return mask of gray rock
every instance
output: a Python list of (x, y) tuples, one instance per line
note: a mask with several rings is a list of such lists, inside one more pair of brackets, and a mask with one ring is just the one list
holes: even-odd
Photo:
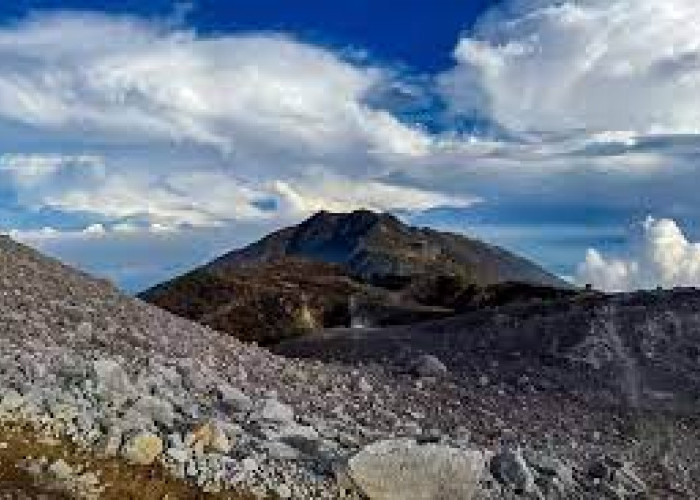
[(485, 466), (483, 453), (476, 451), (467, 451), (434, 444), (419, 445), (414, 440), (402, 439), (376, 442), (364, 448), (349, 460), (346, 473), (363, 494), (374, 500), (440, 500), (444, 499), (467, 500), (474, 498), (479, 489), (479, 481)]
[(415, 359), (409, 368), (410, 372), (415, 375), (421, 377), (439, 377), (443, 376), (448, 372), (447, 368), (436, 356), (424, 354)]
[(535, 481), (535, 477), (528, 465), (519, 449), (504, 448), (492, 458), (489, 465), (491, 473), (502, 484), (516, 492), (531, 493), (536, 490)]
[(281, 484), (276, 486), (274, 490), (277, 497), (281, 499), (288, 499), (292, 497), (292, 491), (288, 486), (284, 484)]
[(289, 406), (273, 398), (268, 398), (264, 400), (263, 405), (259, 413), (258, 418), (263, 421), (273, 423), (287, 423), (294, 420), (294, 410)]
[(227, 384), (220, 384), (217, 389), (218, 396), (225, 410), (229, 412), (246, 412), (250, 410), (252, 405), (251, 399), (244, 393), (240, 390)]
[(618, 469), (615, 476), (616, 481), (630, 497), (636, 497), (643, 494), (647, 491), (647, 486), (637, 475), (631, 468), (630, 464), (625, 464), (622, 468)]
[(599, 487), (617, 498), (635, 498), (640, 495), (644, 494), (647, 490), (645, 483), (640, 479), (632, 469), (630, 465), (608, 457), (593, 461), (588, 470), (588, 476), (594, 480), (599, 486)]
[(95, 360), (92, 365), (93, 371), (100, 389), (112, 395), (123, 395), (131, 392), (131, 384), (128, 376), (119, 363), (112, 359), (105, 358), (103, 359)]
[(365, 377), (360, 377), (357, 383), (358, 390), (361, 392), (366, 393), (373, 391), (373, 387), (370, 382), (369, 383)]
[(0, 413), (8, 413), (16, 410), (26, 404), (26, 398), (15, 390), (11, 389), (3, 392), (2, 396), (2, 400), (0, 402)]
[(277, 433), (275, 439), (284, 443), (294, 448), (307, 455), (314, 455), (318, 452), (321, 442), (318, 432), (313, 428), (308, 426), (304, 426), (294, 423), (290, 423), (281, 428)]
[(572, 468), (560, 459), (541, 452), (525, 451), (523, 455), (527, 464), (535, 471), (541, 475), (558, 478), (562, 481), (571, 484), (574, 482)]
[(166, 455), (173, 460), (178, 463), (184, 463), (188, 461), (191, 455), (191, 451), (183, 448), (170, 448), (166, 451)]
[(267, 454), (271, 459), (278, 460), (297, 460), (300, 456), (300, 452), (288, 444), (276, 441), (268, 441), (263, 444), (263, 446)]
[(243, 471), (248, 472), (253, 472), (257, 470), (258, 470), (259, 466), (258, 462), (254, 459), (250, 457), (247, 457), (242, 460), (241, 461), (241, 467)]
[(175, 417), (172, 405), (166, 400), (151, 396), (141, 396), (135, 403), (133, 409), (145, 417), (168, 429), (172, 428)]
[(576, 498), (579, 487), (574, 477), (574, 472), (571, 466), (562, 460), (545, 453), (528, 450), (523, 453), (524, 458), (532, 470), (537, 476), (536, 482), (542, 492), (546, 498)]

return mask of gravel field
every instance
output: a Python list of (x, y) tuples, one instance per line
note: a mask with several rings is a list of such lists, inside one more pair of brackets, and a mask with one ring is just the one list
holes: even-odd
[[(1, 420), (29, 422), (47, 435), (61, 436), (102, 456), (114, 457), (142, 466), (160, 464), (175, 477), (186, 479), (204, 491), (218, 492), (233, 488), (271, 498), (375, 498), (379, 499), (486, 498), (697, 498), (700, 494), (696, 462), (700, 441), (697, 422), (692, 416), (663, 416), (627, 406), (613, 408), (608, 397), (556, 383), (551, 374), (539, 375), (522, 368), (518, 377), (487, 357), (458, 371), (448, 362), (415, 352), (397, 362), (288, 359), (205, 328), (123, 295), (109, 284), (68, 268), (4, 237), (0, 242), (0, 408)], [(73, 478), (76, 472), (34, 456), (25, 465), (36, 473)], [(98, 477), (94, 490), (69, 489), (74, 498), (100, 498)]]

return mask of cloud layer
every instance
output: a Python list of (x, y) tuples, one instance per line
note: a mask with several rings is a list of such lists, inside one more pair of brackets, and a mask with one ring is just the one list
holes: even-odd
[[(153, 222), (175, 225), (212, 225), (230, 220), (270, 216), (263, 208), (277, 202), (289, 208), (303, 207), (297, 189), (292, 199), (287, 199), (288, 190), (279, 191), (277, 181), (300, 182), (318, 170), (329, 176), (370, 182), (370, 191), (392, 192), (384, 205), (382, 196), (373, 198), (372, 205), (381, 209), (414, 208), (411, 199), (418, 189), (412, 187), (404, 194), (401, 187), (377, 181), (396, 162), (425, 154), (431, 139), (416, 128), (404, 125), (388, 112), (366, 104), (367, 95), (390, 76), (385, 70), (347, 61), (332, 52), (279, 35), (243, 35), (202, 38), (193, 33), (132, 19), (92, 14), (62, 14), (35, 18), (0, 32), (0, 119), (40, 131), (44, 135), (65, 134), (64, 146), (96, 152), (105, 168), (62, 190), (42, 191), (33, 202), (66, 211), (90, 212), (112, 218), (146, 218)], [(22, 187), (28, 182), (53, 186), (64, 171), (62, 164), (85, 163), (80, 152), (63, 156), (8, 152), (3, 163)], [(444, 201), (439, 194), (420, 194), (418, 208), (430, 200)], [(310, 206), (324, 200), (324, 191), (310, 192)], [(337, 203), (338, 189), (331, 188), (329, 203)], [(344, 206), (358, 205), (346, 196)]]
[(650, 216), (644, 223), (642, 241), (633, 249), (633, 255), (627, 258), (606, 258), (596, 250), (589, 249), (584, 262), (580, 264), (578, 271), (578, 282), (589, 283), (599, 289), (614, 292), (648, 288), (659, 286), (670, 288), (676, 286), (684, 286), (693, 287), (700, 286), (700, 243), (690, 242), (675, 222), (669, 219), (656, 220)]
[(602, 0), (538, 1), (508, 1), (504, 6), (485, 17), (475, 31), (458, 42), (454, 55), (459, 65), (442, 79), (443, 88), (456, 112), (478, 111), (511, 130), (530, 131), (559, 131), (574, 130), (684, 133), (696, 133), (699, 127), (700, 103), (696, 98), (700, 89), (700, 4), (694, 0)]

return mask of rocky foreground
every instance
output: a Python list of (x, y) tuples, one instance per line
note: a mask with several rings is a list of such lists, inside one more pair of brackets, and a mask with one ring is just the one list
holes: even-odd
[[(418, 356), (401, 371), (376, 364), (343, 364), (285, 358), (217, 333), (120, 294), (108, 283), (89, 278), (3, 237), (0, 246), (0, 424), (26, 426), (48, 439), (67, 440), (101, 460), (106, 457), (187, 480), (202, 492), (251, 494), (264, 498), (370, 498), (374, 499), (567, 498), (697, 498), (700, 493), (697, 471), (698, 427), (692, 418), (650, 416), (602, 407), (584, 394), (561, 392), (524, 378), (512, 385), (486, 372), (468, 377), (454, 374), (437, 357)], [(98, 475), (88, 476), (62, 459), (40, 453), (13, 464), (39, 479), (54, 478), (61, 495), (76, 498), (108, 498), (111, 485)], [(0, 449), (11, 440), (0, 435)]]

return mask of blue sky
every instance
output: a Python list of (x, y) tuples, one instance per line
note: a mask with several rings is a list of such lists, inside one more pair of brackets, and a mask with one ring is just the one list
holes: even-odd
[(356, 0), (351, 2), (260, 0), (254, 1), (23, 1), (0, 4), (0, 226), (17, 238), (134, 291), (164, 279), (281, 226), (297, 222), (317, 209), (346, 210), (361, 207), (391, 211), (412, 222), (466, 233), (523, 253), (559, 275), (612, 290), (657, 286), (700, 285), (700, 202), (696, 194), (700, 145), (700, 8), (694, 0), (535, 0), (403, 2)]
[(445, 0), (430, 3), (423, 0), (404, 0), (399, 9), (393, 1), (359, 0), (348, 2), (330, 2), (326, 0), (304, 0), (294, 3), (283, 0), (207, 0), (175, 2), (171, 0), (111, 0), (107, 1), (17, 0), (0, 6), (0, 18), (7, 20), (23, 19), (27, 12), (57, 10), (95, 10), (117, 14), (126, 14), (158, 19), (179, 18), (202, 33), (212, 35), (242, 31), (259, 31), (292, 33), (301, 39), (345, 50), (349, 47), (362, 51), (389, 64), (408, 65), (412, 70), (431, 73), (449, 68), (452, 64), (451, 52), (460, 33), (469, 28), (494, 0), (472, 0), (464, 2)]

